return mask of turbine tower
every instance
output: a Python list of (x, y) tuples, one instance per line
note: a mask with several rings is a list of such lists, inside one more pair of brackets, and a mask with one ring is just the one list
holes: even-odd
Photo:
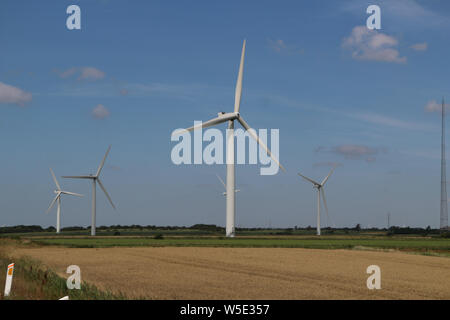
[(235, 93), (234, 112), (227, 113), (223, 112), (219, 112), (217, 117), (192, 127), (175, 132), (174, 135), (192, 131), (197, 129), (210, 127), (227, 122), (228, 126), (226, 141), (226, 160), (227, 166), (226, 189), (226, 237), (235, 237), (235, 158), (234, 123), (236, 119), (249, 134), (266, 152), (278, 165), (284, 171), (286, 170), (272, 154), (265, 144), (261, 141), (256, 133), (240, 115), (240, 104), (241, 100), (244, 62), (246, 43), (244, 39)]
[(54, 181), (57, 188), (54, 192), (56, 196), (51, 203), (46, 213), (48, 214), (56, 202), (57, 202), (57, 218), (56, 229), (56, 233), (60, 233), (60, 223), (61, 203), (61, 194), (65, 194), (69, 195), (82, 197), (83, 195), (76, 193), (61, 190), (61, 188), (56, 178), (52, 169), (50, 167), (50, 171)]
[(440, 217), (440, 229), (445, 231), (448, 227), (448, 211), (447, 204), (448, 198), (447, 200), (446, 181), (446, 169), (445, 146), (445, 108), (444, 97), (442, 100), (442, 132), (441, 143), (442, 141), (441, 148), (441, 194)]
[(63, 178), (84, 179), (88, 179), (92, 180), (92, 206), (91, 229), (91, 236), (95, 236), (96, 220), (96, 184), (97, 182), (105, 194), (111, 205), (115, 210), (116, 208), (106, 190), (99, 177), (104, 164), (107, 157), (112, 146), (109, 146), (103, 159), (99, 166), (97, 171), (95, 175), (92, 174), (83, 176), (63, 176)]
[(316, 188), (318, 197), (317, 200), (317, 235), (320, 236), (321, 234), (320, 217), (320, 213), (321, 195), (322, 193), (323, 203), (326, 210), (328, 220), (329, 219), (328, 210), (325, 196), (324, 187), (325, 184), (331, 175), (335, 168), (336, 167), (333, 167), (330, 172), (324, 179), (321, 183), (315, 181), (299, 173), (297, 174), (300, 176), (313, 184), (313, 188)]

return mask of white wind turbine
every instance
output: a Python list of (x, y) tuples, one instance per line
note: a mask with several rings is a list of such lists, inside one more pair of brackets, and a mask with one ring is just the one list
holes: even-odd
[[(220, 176), (216, 174), (217, 177), (222, 184), (225, 188), (225, 190), (227, 189), (226, 186), (225, 182), (223, 180)], [(241, 191), (239, 190), (241, 189), (236, 189), (235, 191), (236, 193)], [(222, 193), (225, 197), (227, 193), (226, 192), (226, 191)]]
[(95, 175), (89, 174), (91, 175), (79, 176), (63, 176), (63, 178), (86, 179), (92, 180), (92, 206), (91, 229), (91, 236), (95, 236), (96, 220), (96, 184), (97, 182), (105, 194), (111, 205), (115, 210), (116, 208), (101, 181), (99, 177), (107, 156), (112, 146), (109, 146), (103, 159), (99, 166), (97, 171)]
[(226, 122), (228, 123), (228, 127), (226, 141), (227, 166), (226, 189), (226, 237), (234, 237), (235, 233), (235, 157), (234, 152), (235, 148), (234, 135), (234, 121), (236, 120), (248, 131), (250, 136), (257, 141), (257, 142), (279, 166), (284, 171), (286, 170), (272, 154), (265, 144), (261, 141), (254, 130), (250, 130), (251, 128), (239, 113), (242, 90), (243, 72), (246, 42), (244, 39), (239, 70), (235, 92), (235, 97), (234, 112), (227, 113), (223, 112), (219, 112), (217, 117), (192, 127), (178, 131), (174, 135), (195, 130), (197, 129), (211, 127)]
[(333, 167), (330, 172), (324, 179), (321, 183), (315, 181), (299, 173), (297, 174), (300, 176), (313, 184), (313, 188), (316, 188), (318, 197), (317, 204), (317, 235), (321, 236), (320, 217), (320, 204), (321, 192), (322, 194), (324, 207), (325, 207), (327, 215), (328, 220), (329, 219), (328, 212), (328, 210), (325, 196), (324, 187), (325, 184), (331, 175), (335, 168), (336, 167)]
[(57, 188), (54, 192), (56, 196), (51, 203), (46, 213), (48, 214), (56, 202), (57, 202), (57, 218), (56, 229), (56, 233), (60, 233), (60, 223), (61, 203), (61, 194), (65, 194), (69, 195), (82, 197), (83, 195), (76, 193), (61, 190), (61, 188), (56, 178), (52, 169), (50, 167), (50, 171), (54, 181)]

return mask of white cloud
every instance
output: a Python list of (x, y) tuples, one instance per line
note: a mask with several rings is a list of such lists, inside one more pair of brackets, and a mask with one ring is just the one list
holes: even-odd
[(400, 53), (396, 48), (398, 44), (398, 40), (391, 36), (379, 32), (375, 30), (370, 30), (365, 26), (357, 26), (354, 27), (350, 36), (343, 39), (342, 47), (351, 51), (353, 59), (362, 60), (367, 60), (397, 63), (406, 63), (406, 57), (400, 57)]
[(19, 88), (0, 82), (0, 103), (13, 104), (19, 105), (20, 106), (24, 106), (28, 101), (29, 103), (32, 99), (32, 94), (28, 92), (26, 92)]
[(409, 47), (412, 49), (416, 51), (426, 51), (428, 49), (428, 45), (427, 42), (422, 42), (424, 43), (417, 43)]
[(97, 106), (93, 108), (92, 112), (92, 116), (97, 119), (104, 119), (108, 117), (109, 117), (110, 113), (108, 109), (103, 105), (102, 104), (98, 104)]

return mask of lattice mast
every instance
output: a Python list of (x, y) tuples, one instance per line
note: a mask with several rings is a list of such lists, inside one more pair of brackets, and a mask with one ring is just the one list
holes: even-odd
[(441, 149), (441, 194), (440, 217), (440, 229), (448, 229), (448, 212), (447, 201), (446, 178), (446, 168), (445, 145), (445, 106), (444, 99), (442, 99), (442, 126)]

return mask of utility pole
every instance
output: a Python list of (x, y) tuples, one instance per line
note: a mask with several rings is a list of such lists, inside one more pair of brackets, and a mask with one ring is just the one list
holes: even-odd
[(387, 229), (391, 228), (390, 227), (390, 216), (391, 216), (390, 212), (388, 212), (387, 217)]

